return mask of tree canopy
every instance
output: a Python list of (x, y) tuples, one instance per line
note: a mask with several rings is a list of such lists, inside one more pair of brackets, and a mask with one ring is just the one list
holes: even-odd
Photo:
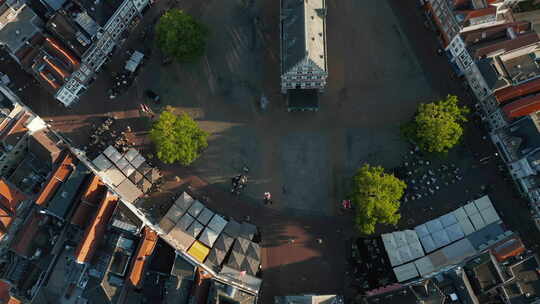
[(204, 54), (206, 46), (206, 39), (208, 35), (208, 31), (206, 27), (191, 16), (178, 9), (171, 9), (161, 16), (156, 26), (156, 38), (159, 48), (168, 56), (170, 56), (180, 61), (194, 61)]
[(150, 131), (150, 137), (155, 145), (158, 158), (165, 163), (169, 164), (177, 162), (185, 166), (189, 165), (195, 161), (200, 155), (203, 149), (207, 147), (207, 140), (208, 134), (200, 128), (197, 124), (191, 117), (184, 113), (179, 116), (165, 110), (160, 115), (157, 121), (155, 121)]
[(457, 97), (449, 94), (445, 99), (438, 101), (419, 105), (417, 112), (413, 120), (405, 125), (402, 130), (405, 136), (409, 138), (417, 144), (423, 152), (445, 153), (459, 142), (464, 132), (463, 123), (467, 121), (466, 115), (469, 111), (468, 108), (459, 106)]
[(356, 209), (355, 224), (359, 232), (366, 234), (372, 234), (375, 230), (376, 225), (380, 223), (385, 224), (397, 224), (400, 218), (398, 211), (400, 204), (400, 200), (403, 195), (406, 188), (406, 184), (392, 174), (385, 173), (384, 169), (379, 166), (371, 166), (365, 163), (357, 172), (353, 179), (352, 190), (350, 196), (352, 202)]

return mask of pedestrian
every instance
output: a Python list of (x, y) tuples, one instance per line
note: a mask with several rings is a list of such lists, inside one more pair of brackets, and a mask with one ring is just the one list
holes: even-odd
[(267, 204), (272, 204), (271, 195), (271, 193), (269, 192), (265, 192), (264, 195), (264, 203)]

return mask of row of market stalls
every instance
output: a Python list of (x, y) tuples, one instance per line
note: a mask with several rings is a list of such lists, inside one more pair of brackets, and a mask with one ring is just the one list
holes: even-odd
[(457, 264), (468, 258), (513, 235), (512, 231), (505, 231), (501, 221), (488, 196), (484, 196), (447, 214), (417, 226), (412, 230), (397, 231), (392, 233), (385, 234), (381, 236), (388, 258), (398, 281), (403, 282), (420, 276), (424, 277), (428, 275), (439, 271), (445, 267)]
[(258, 290), (261, 280), (256, 277), (259, 270), (261, 255), (260, 245), (254, 241), (257, 233), (256, 226), (245, 222), (240, 223), (232, 219), (226, 219), (222, 216), (213, 212), (199, 201), (194, 199), (184, 191), (175, 201), (160, 221), (159, 226), (163, 233), (161, 237), (174, 247), (178, 251), (186, 254), (192, 259), (218, 275), (232, 281), (240, 281), (242, 285), (246, 285), (254, 290)]
[(109, 146), (92, 161), (93, 165), (101, 172), (100, 176), (108, 180), (110, 185), (114, 186), (116, 191), (120, 194), (123, 200), (129, 203), (133, 203), (134, 201), (145, 193), (148, 193), (153, 186), (161, 177), (159, 170), (149, 165), (145, 158), (136, 150), (132, 148), (125, 153), (120, 153), (114, 146)]

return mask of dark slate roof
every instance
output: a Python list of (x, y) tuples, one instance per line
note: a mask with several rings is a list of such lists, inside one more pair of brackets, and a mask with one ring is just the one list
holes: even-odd
[(75, 199), (75, 196), (79, 193), (79, 189), (89, 172), (88, 168), (84, 164), (80, 163), (74, 170), (68, 178), (62, 185), (61, 187), (56, 193), (49, 203), (47, 209), (49, 212), (63, 219), (66, 217)]
[(520, 138), (521, 142), (518, 148), (519, 156), (522, 157), (535, 149), (540, 147), (540, 135), (535, 123), (530, 116), (524, 118), (511, 125), (510, 132), (512, 136)]
[(282, 64), (283, 72), (287, 71), (305, 59), (307, 46), (306, 45), (306, 39), (305, 35), (306, 31), (305, 17), (304, 0), (282, 0), (282, 47), (283, 53)]
[(493, 59), (491, 58), (486, 58), (478, 61), (477, 64), (479, 70), (483, 76), (485, 80), (487, 85), (491, 90), (495, 90), (501, 88), (507, 84), (505, 80), (500, 77), (492, 65)]

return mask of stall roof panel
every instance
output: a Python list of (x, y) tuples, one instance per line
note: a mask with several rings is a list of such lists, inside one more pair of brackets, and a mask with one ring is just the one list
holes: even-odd
[(231, 219), (227, 224), (223, 232), (230, 236), (231, 237), (235, 238), (240, 236), (241, 234), (242, 228), (241, 224), (237, 222), (233, 219)]
[(486, 224), (480, 214), (481, 213), (477, 213), (469, 217), (475, 229), (475, 230), (479, 230), (486, 226)]
[(397, 249), (393, 250), (388, 250), (386, 251), (391, 265), (394, 266), (398, 265), (403, 264), (403, 262), (401, 258)]
[(206, 208), (205, 207), (196, 219), (204, 225), (207, 225), (214, 214), (210, 209)]
[(114, 150), (111, 155), (107, 155), (107, 156), (113, 163), (117, 164), (120, 159), (122, 158), (122, 154), (120, 154), (117, 150), (113, 148)]
[(122, 200), (126, 202), (131, 203), (135, 202), (139, 197), (143, 195), (142, 191), (134, 184), (128, 179), (127, 178), (117, 187), (117, 191), (121, 196)]
[(449, 263), (457, 263), (462, 261), (466, 258), (476, 254), (476, 251), (469, 240), (465, 238), (454, 243), (441, 249)]
[(221, 233), (227, 224), (227, 221), (221, 216), (217, 214), (215, 215), (214, 215), (208, 225), (208, 227), (212, 228), (215, 231), (219, 234)]
[(458, 240), (464, 237), (465, 235), (460, 226), (459, 223), (456, 223), (450, 226), (445, 229), (451, 242), (457, 241)]
[(477, 208), (480, 211), (489, 208), (493, 208), (493, 205), (490, 199), (487, 195), (486, 195), (474, 201)]
[(145, 162), (145, 158), (141, 155), (139, 153), (131, 162), (132, 166), (137, 169), (138, 168)]
[(482, 210), (480, 213), (483, 219), (486, 224), (490, 224), (496, 222), (500, 220), (500, 218), (497, 213), (493, 207), (489, 207), (487, 208)]
[(199, 241), (195, 241), (188, 251), (188, 254), (200, 262), (203, 263), (210, 251), (210, 249)]
[(444, 215), (439, 218), (443, 226), (444, 227), (448, 227), (457, 223), (457, 220), (454, 214), (450, 212)]
[(405, 238), (408, 245), (410, 246), (414, 243), (419, 243), (419, 239), (418, 236), (414, 230), (404, 230)]
[(421, 238), (429, 234), (429, 232), (426, 227), (425, 224), (422, 224), (415, 227), (415, 230), (419, 238)]
[(218, 237), (218, 234), (210, 228), (208, 227), (206, 227), (200, 235), (198, 240), (207, 246), (211, 248), (214, 244)]
[(410, 249), (408, 246), (404, 246), (406, 247), (401, 247), (397, 249), (399, 255), (402, 262), (407, 262), (413, 259), (412, 256)]
[(474, 215), (478, 213), (478, 210), (474, 202), (471, 202), (464, 206), (465, 211), (466, 213), (469, 217)]
[(430, 221), (429, 221), (426, 223), (425, 224), (429, 232), (432, 234), (443, 229), (443, 227), (439, 219), (434, 219)]
[(447, 230), (441, 230), (432, 234), (432, 236), (435, 246), (438, 248), (448, 245), (450, 242), (450, 240), (446, 231)]
[(419, 276), (419, 274), (413, 262), (406, 264), (393, 268), (393, 270), (396, 276), (398, 282), (402, 282), (415, 278)]
[(115, 166), (112, 167), (108, 169), (104, 172), (107, 177), (115, 187), (116, 187), (122, 183), (126, 178)]
[(181, 209), (185, 211), (187, 211), (195, 201), (190, 195), (185, 192), (184, 192), (176, 199), (175, 204), (176, 205)]
[(447, 265), (448, 261), (446, 256), (443, 252), (442, 250), (437, 250), (433, 252), (428, 256), (434, 268), (438, 269), (446, 265)]
[(469, 235), (475, 231), (475, 229), (471, 222), (469, 218), (468, 217), (464, 219), (459, 221), (458, 223), (466, 236)]
[(382, 234), (381, 237), (384, 245), (387, 251), (396, 249), (397, 247), (397, 245), (395, 241), (394, 236), (392, 233), (385, 233), (387, 234)]
[(244, 238), (248, 240), (253, 240), (254, 237), (257, 232), (257, 227), (254, 225), (250, 223), (244, 222), (242, 222), (240, 226), (240, 232), (239, 236)]
[(121, 158), (116, 162), (116, 166), (122, 171), (126, 166), (130, 165), (128, 161), (123, 157)]
[(422, 247), (420, 242), (418, 240), (417, 242), (411, 243), (409, 247), (411, 253), (412, 259), (416, 259), (425, 255), (425, 254)]
[(179, 208), (174, 204), (172, 204), (165, 216), (165, 217), (169, 218), (172, 222), (178, 222), (180, 218), (184, 215), (184, 211)]
[(174, 247), (183, 251), (185, 251), (195, 242), (195, 238), (187, 233), (176, 226), (168, 233), (166, 237), (167, 239)]
[(420, 275), (420, 276), (424, 276), (433, 272), (435, 269), (429, 257), (425, 256), (424, 256), (415, 261), (414, 263)]
[(396, 231), (392, 233), (396, 242), (396, 244), (398, 248), (407, 246), (407, 241), (405, 235), (406, 234), (402, 231)]
[(431, 235), (427, 235), (420, 239), (420, 241), (425, 251), (426, 252), (428, 253), (433, 251), (437, 249), (437, 248)]
[(188, 210), (189, 214), (190, 214), (194, 217), (196, 217), (201, 213), (204, 208), (204, 205), (198, 201), (196, 199), (194, 202)]
[(100, 171), (102, 171), (106, 170), (112, 166), (112, 164), (103, 154), (99, 154), (92, 162)]
[(117, 149), (110, 145), (103, 151), (103, 154), (109, 158), (113, 155), (118, 153)]
[(467, 218), (467, 215), (463, 207), (461, 207), (453, 211), (452, 212), (458, 221), (462, 220), (463, 219)]
[(184, 231), (186, 231), (193, 222), (195, 220), (190, 214), (186, 213), (180, 219), (177, 224), (177, 227)]
[(166, 217), (164, 217), (160, 220), (159, 225), (159, 227), (166, 233), (167, 233), (172, 230), (175, 225), (175, 223), (171, 221), (171, 220)]
[(189, 234), (195, 238), (197, 238), (202, 231), (204, 227), (202, 224), (195, 220), (189, 227), (187, 231), (188, 233)]
[(139, 152), (133, 148), (131, 148), (126, 152), (125, 157), (129, 162), (130, 162), (137, 157), (138, 154), (139, 156)]
[(121, 168), (122, 173), (126, 176), (128, 177), (136, 171), (131, 164), (128, 163), (122, 170)]

